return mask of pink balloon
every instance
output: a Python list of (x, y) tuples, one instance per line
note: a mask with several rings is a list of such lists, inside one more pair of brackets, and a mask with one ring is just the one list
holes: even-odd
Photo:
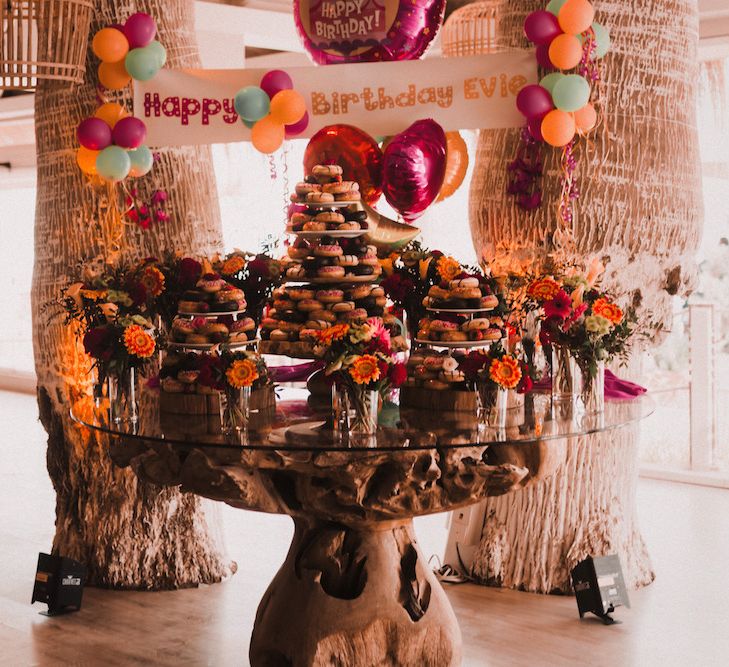
[(533, 139), (539, 142), (543, 142), (544, 141), (541, 130), (542, 118), (532, 118), (528, 120), (528, 128), (529, 132)]
[(157, 29), (155, 20), (148, 14), (142, 12), (138, 12), (130, 16), (127, 20), (124, 26), (124, 32), (129, 43), (130, 49), (141, 48), (148, 46), (154, 39), (156, 35)]
[(549, 56), (549, 44), (542, 45), (538, 45), (536, 49), (536, 58), (539, 66), (548, 71), (555, 71), (555, 68)]
[(547, 44), (551, 43), (553, 39), (562, 33), (557, 17), (549, 11), (539, 10), (528, 15), (525, 21), (525, 34), (529, 40), (538, 45)]
[[(320, 0), (294, 0), (294, 18), (298, 34), (306, 50), (314, 62), (321, 65), (360, 62), (412, 60), (420, 58), (427, 50), (442, 25), (446, 0), (397, 0), (397, 13), (390, 25), (387, 21), (387, 14), (384, 10), (384, 4), (364, 3), (362, 9), (353, 16), (323, 16), (322, 6), (336, 7), (341, 3), (325, 3)], [(371, 27), (366, 34), (351, 38), (349, 34), (339, 30), (357, 20)], [(321, 37), (312, 29), (314, 25), (322, 26), (331, 32), (331, 36)]]
[(269, 98), (273, 98), (275, 94), (283, 90), (289, 90), (293, 89), (293, 82), (290, 76), (285, 71), (279, 70), (271, 70), (264, 75), (260, 82), (260, 88), (262, 89), (268, 94)]
[(118, 121), (113, 129), (112, 134), (113, 141), (116, 145), (129, 150), (138, 148), (145, 142), (147, 130), (144, 122), (140, 119), (135, 117), (129, 116)]
[(539, 85), (528, 85), (521, 90), (517, 96), (517, 107), (520, 112), (528, 118), (541, 118), (554, 109), (552, 97), (548, 90)]
[(439, 124), (429, 119), (416, 122), (403, 132), (395, 136), (390, 142), (384, 152), (383, 167), (384, 194), (390, 205), (400, 213), (407, 222), (413, 222), (435, 201), (441, 189), (445, 176), (447, 143), (445, 133)]
[(108, 124), (99, 118), (92, 117), (86, 119), (80, 123), (77, 129), (77, 138), (81, 146), (91, 150), (102, 150), (110, 145), (112, 141), (112, 132)]
[(299, 122), (289, 125), (285, 125), (285, 134), (286, 138), (291, 138), (295, 137), (305, 131), (308, 126), (309, 122), (309, 115), (307, 110)]

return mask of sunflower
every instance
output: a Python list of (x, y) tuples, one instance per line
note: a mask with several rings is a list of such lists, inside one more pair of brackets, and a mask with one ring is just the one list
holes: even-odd
[(156, 346), (155, 342), (152, 336), (148, 333), (139, 325), (131, 325), (125, 329), (123, 336), (124, 345), (130, 355), (136, 356), (140, 358), (149, 358), (154, 354)]
[(349, 368), (349, 372), (356, 384), (364, 385), (376, 381), (380, 378), (380, 369), (378, 364), (378, 360), (374, 355), (366, 354), (357, 358)]
[(461, 273), (461, 267), (459, 262), (452, 257), (446, 256), (444, 255), (438, 259), (437, 266), (437, 271), (442, 280), (447, 281), (453, 280), (458, 275)]
[(229, 383), (232, 387), (237, 389), (245, 387), (250, 387), (259, 377), (257, 366), (253, 361), (246, 359), (244, 360), (237, 360), (233, 362), (226, 372), (226, 376)]
[(608, 301), (604, 298), (599, 298), (592, 304), (592, 313), (595, 315), (600, 316), (608, 320), (612, 323), (617, 325), (622, 322), (624, 315), (623, 311), (616, 305)]
[(165, 277), (159, 269), (153, 266), (148, 266), (144, 271), (141, 278), (141, 283), (144, 287), (147, 294), (156, 297), (160, 295), (164, 291), (165, 283)]
[(348, 324), (338, 324), (326, 329), (318, 331), (316, 334), (316, 339), (321, 343), (327, 345), (331, 345), (333, 342), (341, 340), (349, 333), (350, 327)]
[(527, 296), (541, 302), (551, 301), (559, 293), (562, 288), (560, 284), (551, 277), (545, 277), (534, 281), (527, 287)]
[(489, 376), (495, 383), (504, 388), (509, 389), (515, 388), (518, 384), (522, 377), (522, 372), (518, 361), (513, 356), (505, 355), (500, 359), (494, 359), (491, 363), (489, 370)]
[(233, 255), (224, 262), (221, 269), (221, 273), (224, 275), (230, 276), (234, 275), (240, 271), (245, 267), (245, 260), (241, 256), (237, 255)]

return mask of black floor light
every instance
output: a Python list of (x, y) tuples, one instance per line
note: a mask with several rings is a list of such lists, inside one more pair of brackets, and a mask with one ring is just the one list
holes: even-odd
[(589, 557), (575, 566), (571, 573), (572, 582), (577, 600), (579, 612), (581, 618), (587, 613), (595, 614), (606, 624), (611, 624), (617, 622), (609, 615), (619, 606), (625, 606), (631, 608), (619, 558), (616, 554), (603, 557)]
[(42, 613), (50, 616), (80, 609), (86, 574), (85, 566), (81, 563), (72, 559), (59, 556), (40, 553), (39, 556), (32, 598), (32, 603), (38, 601), (48, 604), (48, 611)]

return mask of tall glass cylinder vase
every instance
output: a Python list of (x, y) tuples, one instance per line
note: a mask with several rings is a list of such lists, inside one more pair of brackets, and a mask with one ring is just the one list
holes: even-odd
[(552, 348), (552, 357), (551, 372), (552, 386), (551, 390), (553, 399), (558, 400), (575, 402), (580, 395), (582, 390), (582, 372), (577, 361), (570, 351), (565, 347), (554, 345)]
[(128, 368), (121, 372), (109, 374), (108, 379), (108, 394), (110, 409), (110, 421), (114, 424), (122, 424), (127, 423), (136, 424), (138, 420), (138, 398), (136, 382), (136, 368)]
[(239, 389), (231, 388), (219, 393), (219, 403), (221, 427), (221, 433), (225, 436), (236, 436), (247, 431), (250, 414), (250, 407), (251, 387), (243, 387)]
[(604, 361), (598, 361), (596, 371), (593, 376), (588, 369), (582, 372), (581, 401), (586, 413), (591, 414), (600, 413), (604, 412), (605, 406), (605, 365)]
[(500, 430), (506, 427), (508, 400), (508, 390), (501, 387), (497, 387), (490, 383), (484, 383), (477, 385), (477, 417), (479, 425), (495, 428)]

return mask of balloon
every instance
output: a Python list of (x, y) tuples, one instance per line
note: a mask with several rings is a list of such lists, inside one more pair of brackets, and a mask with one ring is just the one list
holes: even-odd
[(148, 14), (139, 12), (132, 15), (127, 19), (123, 29), (129, 43), (131, 49), (143, 48), (149, 45), (155, 37), (157, 30), (155, 20)]
[(157, 48), (144, 47), (132, 49), (127, 55), (124, 62), (129, 75), (136, 80), (141, 81), (149, 81), (155, 76), (161, 67), (160, 63), (160, 58)]
[(285, 136), (284, 126), (276, 122), (269, 116), (267, 116), (258, 121), (252, 129), (251, 138), (254, 147), (259, 151), (265, 154), (269, 154), (275, 152), (280, 147), (284, 140)]
[(96, 161), (99, 151), (88, 149), (82, 146), (77, 150), (76, 160), (79, 167), (83, 173), (90, 175), (94, 175), (97, 173), (96, 168)]
[(82, 147), (95, 151), (102, 150), (111, 144), (112, 138), (112, 133), (110, 128), (103, 120), (93, 117), (86, 119), (80, 123), (77, 129), (77, 138)]
[(95, 111), (95, 117), (103, 120), (112, 130), (117, 122), (128, 115), (127, 111), (118, 103), (110, 102), (102, 105)]
[(244, 119), (241, 119), (243, 123), (248, 129), (252, 129), (254, 125), (255, 125), (257, 121), (248, 121)]
[(549, 45), (547, 44), (537, 45), (536, 52), (536, 56), (539, 66), (546, 70), (554, 70), (554, 67), (549, 57)]
[(557, 16), (562, 7), (566, 2), (568, 0), (551, 0), (545, 9), (556, 16)]
[(562, 6), (558, 14), (558, 21), (561, 28), (566, 34), (577, 35), (589, 29), (595, 17), (595, 11), (593, 5), (587, 0), (567, 0)]
[(122, 61), (129, 50), (129, 44), (125, 35), (112, 27), (100, 29), (95, 35), (92, 41), (92, 51), (101, 61), (110, 63)]
[(118, 146), (131, 150), (139, 148), (145, 141), (147, 132), (146, 125), (141, 119), (130, 116), (119, 121), (114, 128), (112, 132), (113, 141)]
[(300, 134), (305, 131), (309, 124), (309, 115), (307, 111), (305, 111), (304, 115), (297, 123), (291, 124), (285, 126), (285, 134), (286, 138), (291, 138), (296, 136)]
[(269, 113), (270, 107), (270, 99), (266, 93), (259, 87), (255, 86), (248, 86), (238, 91), (234, 100), (234, 107), (239, 116), (244, 120), (253, 121), (257, 121), (263, 118)]
[(540, 45), (549, 44), (557, 36), (562, 33), (558, 20), (554, 15), (546, 11), (535, 11), (527, 16), (524, 27), (527, 38), (536, 45)]
[(579, 131), (585, 133), (591, 131), (597, 123), (597, 113), (593, 105), (588, 103), (582, 108), (576, 111), (574, 115), (576, 126)]
[(591, 90), (589, 83), (585, 78), (577, 74), (564, 76), (555, 83), (552, 95), (555, 107), (563, 111), (574, 112), (582, 108), (589, 102)]
[(442, 187), (445, 175), (447, 141), (443, 129), (434, 120), (418, 120), (403, 132), (395, 136), (386, 148), (383, 158), (383, 192), (390, 205), (401, 214), (408, 223), (418, 218), (435, 200)]
[(455, 131), (446, 133), (447, 150), (446, 155), (446, 162), (444, 180), (436, 201), (439, 202), (449, 197), (456, 192), (463, 182), (467, 172), (469, 161), (467, 146), (459, 132)]
[(281, 90), (270, 100), (270, 114), (272, 119), (276, 122), (283, 125), (289, 125), (299, 122), (307, 111), (305, 101), (301, 94), (293, 90)]
[[(364, 3), (366, 8), (358, 15), (363, 16), (366, 12), (370, 22), (366, 31), (352, 40), (348, 34), (340, 34), (340, 26), (348, 26), (351, 21), (358, 21), (354, 16), (322, 16), (322, 4), (335, 7), (338, 3), (322, 3), (318, 0), (294, 0), (294, 18), (297, 31), (304, 47), (313, 61), (320, 65), (362, 62), (415, 60), (421, 57), (435, 38), (442, 24), (446, 0), (393, 0), (375, 6), (388, 8), (373, 12), (369, 3)], [(314, 27), (330, 31), (330, 35), (324, 37), (316, 33)], [(396, 7), (397, 13), (391, 18), (390, 6)]]
[(561, 79), (565, 77), (564, 73), (558, 72), (554, 72), (547, 75), (541, 80), (539, 85), (548, 90), (552, 95), (555, 84)]
[(279, 70), (271, 70), (263, 76), (260, 83), (260, 87), (271, 99), (279, 92), (283, 90), (289, 90), (293, 89), (293, 82), (290, 76), (285, 71)]
[(136, 177), (140, 177), (146, 175), (152, 168), (154, 161), (153, 154), (145, 144), (136, 149), (129, 151), (128, 155), (130, 159), (130, 167), (129, 176)]
[(372, 206), (382, 195), (382, 151), (374, 139), (366, 133), (351, 125), (337, 124), (324, 127), (310, 139), (304, 154), (304, 168), (306, 173), (310, 173), (316, 164), (337, 164), (343, 168), (343, 179), (359, 183), (362, 198)]
[(572, 114), (556, 109), (547, 114), (542, 121), (541, 132), (544, 139), (547, 143), (555, 147), (561, 147), (565, 146), (574, 138), (576, 131), (575, 121)]
[(103, 62), (99, 65), (98, 72), (98, 77), (99, 81), (104, 88), (111, 90), (120, 90), (127, 86), (131, 80), (130, 76), (127, 72), (125, 66), (125, 60), (114, 63), (107, 63)]
[(595, 34), (596, 45), (595, 58), (599, 59), (605, 56), (610, 49), (611, 43), (610, 35), (608, 29), (601, 24), (594, 21), (592, 28)]
[(516, 103), (519, 111), (528, 118), (541, 118), (554, 108), (551, 95), (548, 90), (538, 85), (527, 85), (518, 93)]
[(563, 34), (555, 38), (552, 42), (549, 48), (549, 56), (554, 66), (562, 70), (572, 69), (580, 63), (582, 56), (582, 46), (580, 40), (574, 35)]
[(154, 40), (146, 47), (145, 47), (147, 51), (155, 55), (159, 68), (163, 68), (167, 61), (167, 52), (164, 46), (158, 41)]
[(534, 140), (539, 142), (543, 142), (544, 140), (541, 129), (542, 123), (542, 119), (538, 118), (533, 118), (528, 120), (528, 129), (530, 134)]
[(96, 161), (96, 172), (103, 178), (109, 181), (118, 181), (124, 179), (129, 173), (131, 166), (130, 158), (126, 150), (117, 146), (110, 146), (99, 152)]

